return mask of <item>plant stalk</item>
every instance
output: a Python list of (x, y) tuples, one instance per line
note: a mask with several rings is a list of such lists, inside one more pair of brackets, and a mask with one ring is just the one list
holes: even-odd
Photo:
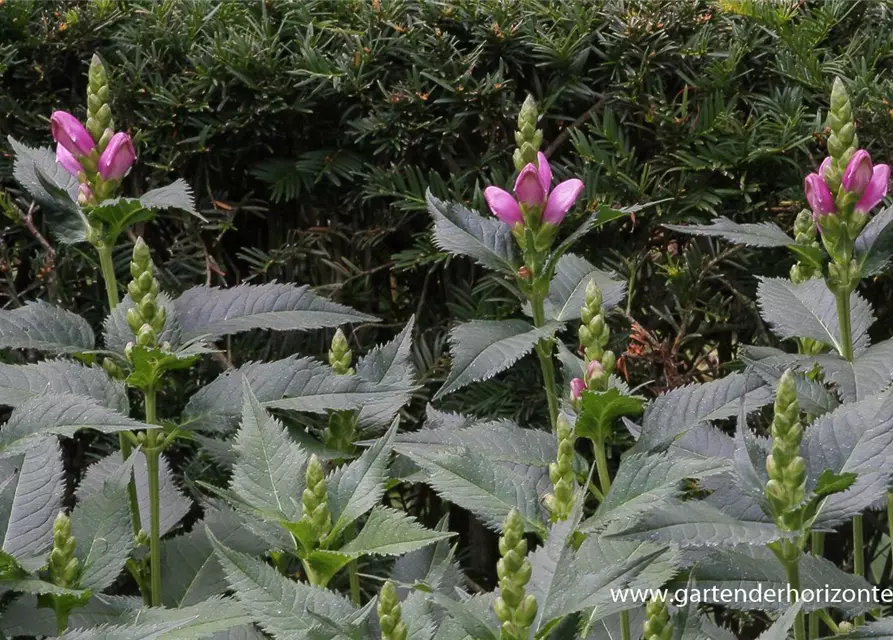
[[(593, 441), (593, 446), (598, 476), (602, 494), (607, 497), (611, 487), (611, 479), (608, 467), (605, 442), (600, 439)], [(631, 630), (629, 614), (628, 610), (620, 612), (621, 636), (621, 640), (632, 640)]]
[[(789, 585), (793, 591), (799, 595), (800, 587), (799, 556), (795, 559), (784, 563)], [(795, 640), (806, 640), (806, 633), (804, 615), (802, 611), (798, 612), (794, 626)]]
[[(838, 285), (835, 291), (840, 330), (841, 356), (849, 361), (853, 361), (853, 348), (851, 314), (850, 295), (849, 287)], [(863, 517), (860, 513), (853, 518), (853, 570), (854, 574), (861, 577), (865, 577), (864, 544)], [(864, 616), (858, 616), (854, 619), (857, 625), (864, 624)], [(891, 517), (888, 502), (888, 522)]]
[[(105, 286), (109, 310), (113, 311), (120, 301), (118, 291), (112, 251), (113, 247), (104, 242), (97, 249), (100, 261), (100, 267)], [(142, 528), (137, 492), (134, 478), (132, 473), (127, 490), (134, 538), (138, 535)], [(130, 441), (124, 433), (119, 433), (119, 445), (123, 460), (126, 461), (132, 455), (132, 446)]]
[[(820, 626), (820, 621), (824, 619), (823, 614), (828, 615), (824, 610), (819, 610), (809, 614), (808, 631), (808, 636), (810, 640), (817, 640), (819, 637)], [(815, 531), (811, 533), (811, 551), (813, 556), (818, 557), (823, 557), (824, 552), (825, 532)]]
[[(349, 582), (352, 602), (356, 605), (359, 606), (361, 602), (361, 595), (358, 568), (358, 561), (354, 558), (348, 565)], [(348, 530), (349, 538), (352, 539), (356, 537), (356, 526), (355, 523), (350, 525)]]
[[(148, 483), (150, 503), (150, 564), (151, 586), (151, 606), (161, 606), (161, 565), (160, 542), (160, 498), (159, 459), (161, 451), (156, 439), (161, 429), (150, 429), (147, 433), (147, 446), (145, 452), (147, 464)], [(145, 390), (145, 411), (147, 424), (157, 424), (156, 401), (156, 393), (155, 389)]]
[[(544, 388), (546, 393), (549, 414), (552, 431), (556, 432), (558, 413), (558, 400), (556, 392), (556, 378), (554, 365), (552, 357), (552, 340), (542, 340), (536, 345), (535, 350), (539, 359), (543, 377)], [(544, 298), (541, 294), (533, 294), (530, 299), (533, 316), (534, 325), (539, 328), (545, 324)]]

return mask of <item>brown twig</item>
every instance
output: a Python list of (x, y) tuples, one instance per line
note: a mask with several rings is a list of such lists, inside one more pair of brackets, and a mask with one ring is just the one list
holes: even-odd
[(563, 129), (549, 145), (546, 149), (544, 153), (549, 158), (560, 146), (566, 142), (570, 135), (571, 130), (581, 126), (587, 121), (592, 113), (602, 107), (607, 101), (607, 96), (602, 96), (580, 116), (568, 126)]
[(56, 255), (56, 251), (43, 234), (37, 228), (34, 222), (34, 214), (37, 208), (36, 202), (32, 202), (29, 207), (27, 214), (23, 213), (18, 207), (15, 207), (25, 227), (43, 248), (46, 260), (45, 264), (41, 271), (48, 274), (47, 284), (47, 288), (50, 298), (55, 298), (58, 286), (58, 281), (55, 269)]

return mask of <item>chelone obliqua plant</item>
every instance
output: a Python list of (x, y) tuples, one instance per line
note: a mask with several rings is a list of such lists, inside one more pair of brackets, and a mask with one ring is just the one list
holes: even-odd
[[(864, 567), (862, 513), (887, 504), (893, 443), (893, 406), (885, 392), (893, 375), (893, 346), (868, 343), (873, 311), (856, 290), (861, 278), (881, 272), (888, 258), (889, 208), (871, 216), (886, 192), (889, 171), (858, 148), (849, 101), (839, 81), (831, 97), (829, 160), (805, 181), (809, 210), (798, 217), (793, 239), (773, 223), (673, 227), (759, 246), (789, 247), (797, 258), (789, 280), (762, 278), (757, 295), (764, 318), (797, 352), (756, 346), (741, 353), (742, 370), (715, 381), (672, 390), (649, 403), (617, 376), (609, 313), (624, 298), (624, 283), (571, 251), (590, 231), (640, 209), (591, 204), (586, 184), (572, 176), (557, 183), (544, 152), (537, 105), (528, 98), (517, 121), (514, 190), (490, 185), (483, 194), (493, 218), (428, 195), (435, 244), (446, 253), (471, 259), (497, 276), (514, 299), (513, 316), (457, 323), (450, 332), (450, 370), (417, 430), (401, 424), (402, 410), (419, 389), (411, 359), (413, 321), (391, 341), (356, 356), (344, 327), (377, 319), (289, 283), (163, 291), (149, 247), (136, 233), (162, 209), (197, 215), (188, 186), (179, 181), (135, 199), (118, 195), (137, 154), (128, 133), (114, 131), (105, 67), (97, 57), (90, 65), (86, 125), (73, 114), (57, 112), (50, 118), (57, 149), (32, 149), (15, 141), (15, 176), (42, 208), (58, 239), (96, 254), (109, 303), (99, 335), (87, 320), (50, 302), (36, 301), (0, 313), (0, 345), (26, 363), (0, 364), (0, 402), (13, 409), (0, 433), (0, 634), (6, 637), (58, 637), (83, 640), (180, 638), (326, 640), (734, 639), (703, 604), (766, 612), (765, 640), (893, 637)], [(214, 356), (224, 338), (245, 331), (309, 331), (335, 328), (326, 362), (296, 355), (228, 368), (176, 407), (167, 404), (185, 372)], [(445, 411), (434, 406), (445, 396), (498, 375), (532, 352), (537, 355), (547, 422), (528, 425)], [(465, 509), (497, 536), (496, 590), (486, 592), (464, 577), (447, 517), (418, 521), (397, 488), (425, 483), (443, 500)], [(181, 448), (213, 460), (223, 482), (200, 481), (194, 493), (184, 492), (169, 454)], [(70, 489), (60, 442), (89, 431), (86, 443), (115, 449), (94, 462)], [(851, 523), (856, 548), (850, 573), (823, 558), (824, 533)], [(787, 598), (730, 599), (722, 593), (745, 587), (793, 590)], [(840, 600), (824, 586), (869, 592), (867, 599)], [(315, 415), (310, 431), (293, 428), (298, 413)], [(127, 272), (115, 268), (115, 249), (130, 254)], [(713, 423), (738, 420), (733, 436)]]

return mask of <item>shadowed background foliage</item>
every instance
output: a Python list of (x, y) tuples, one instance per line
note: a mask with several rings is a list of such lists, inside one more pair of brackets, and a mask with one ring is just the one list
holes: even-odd
[[(58, 107), (83, 115), (85, 74), (91, 54), (97, 51), (110, 69), (114, 119), (135, 136), (140, 159), (124, 188), (139, 192), (179, 175), (192, 184), (208, 225), (170, 213), (145, 229), (170, 290), (196, 283), (227, 284), (276, 280), (312, 284), (318, 291), (384, 318), (383, 325), (353, 331), (355, 349), (389, 337), (415, 313), (417, 320), (415, 359), (424, 387), (406, 417), (416, 420), (447, 369), (444, 337), (452, 319), (507, 316), (518, 311), (498, 280), (465, 261), (450, 261), (431, 244), (423, 191), (482, 207), (482, 188), (511, 181), (514, 120), (525, 96), (532, 92), (542, 108), (547, 151), (560, 178), (577, 175), (586, 183), (585, 205), (662, 202), (588, 237), (587, 258), (628, 280), (628, 300), (612, 318), (617, 351), (633, 385), (645, 384), (651, 393), (720, 374), (740, 344), (769, 341), (752, 299), (755, 273), (784, 275), (791, 265), (780, 251), (777, 263), (756, 263), (748, 249), (670, 234), (660, 224), (724, 215), (739, 221), (777, 220), (787, 228), (802, 205), (801, 179), (824, 155), (825, 100), (835, 74), (845, 79), (857, 108), (860, 139), (878, 161), (890, 161), (893, 122), (893, 2), (781, 2), (460, 0), (439, 2), (371, 0), (163, 1), (32, 2), (5, 0), (0, 5), (0, 206), (5, 214), (0, 231), (0, 304), (13, 307), (38, 296), (57, 299), (99, 319), (103, 296), (86, 253), (56, 244), (37, 210), (24, 225), (30, 204), (13, 183), (7, 134), (34, 146), (50, 144), (48, 117)], [(544, 424), (544, 403), (538, 393), (517, 393), (518, 388), (539, 388), (539, 371), (532, 365), (449, 397), (442, 406)], [(247, 336), (232, 340), (213, 367), (293, 353), (323, 354), (326, 338)], [(882, 276), (867, 291), (880, 316), (890, 311), (890, 282)], [(123, 271), (130, 249), (123, 246), (117, 258)], [(182, 393), (203, 382), (183, 380)]]

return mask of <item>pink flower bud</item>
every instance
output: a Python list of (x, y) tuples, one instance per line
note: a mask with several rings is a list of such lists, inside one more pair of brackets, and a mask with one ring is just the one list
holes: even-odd
[(82, 206), (89, 204), (93, 197), (92, 191), (87, 183), (81, 183), (78, 189), (78, 195), (77, 199), (79, 204)]
[(601, 362), (597, 360), (591, 360), (588, 365), (585, 376), (586, 380), (590, 380), (604, 373), (604, 368)]
[(83, 170), (80, 163), (61, 143), (57, 143), (56, 154), (56, 161), (67, 171), (76, 177)]
[(119, 179), (125, 176), (135, 161), (136, 155), (130, 136), (123, 132), (118, 132), (111, 139), (107, 147), (100, 157), (98, 167), (101, 177), (106, 180)]
[(543, 215), (543, 221), (553, 225), (557, 225), (561, 223), (567, 213), (577, 200), (584, 187), (581, 180), (574, 178), (558, 184), (549, 196)]
[(806, 198), (813, 212), (814, 217), (834, 213), (836, 209), (833, 196), (830, 190), (822, 178), (818, 173), (811, 173), (804, 179), (804, 189)]
[(51, 117), (51, 126), (53, 138), (76, 158), (80, 156), (87, 155), (95, 148), (95, 143), (84, 125), (73, 115), (64, 111), (55, 111)]
[(522, 224), (524, 221), (523, 216), (518, 203), (513, 196), (504, 190), (494, 186), (489, 186), (484, 191), (484, 197), (491, 211), (498, 219), (507, 224), (511, 225)]
[(890, 169), (889, 165), (883, 164), (873, 166), (872, 176), (855, 207), (856, 212), (867, 213), (883, 199), (886, 195), (888, 187), (890, 175)]
[(821, 164), (818, 172), (820, 176), (824, 179), (826, 170), (830, 167), (832, 161), (830, 157), (826, 157)]
[(570, 395), (572, 401), (578, 401), (582, 398), (582, 394), (587, 388), (586, 384), (584, 380), (580, 378), (573, 378), (570, 384)]
[(865, 190), (872, 178), (873, 172), (872, 162), (870, 156), (867, 151), (860, 149), (853, 156), (847, 165), (842, 177), (841, 184), (847, 192), (854, 193), (861, 195)]
[(536, 166), (530, 163), (522, 169), (517, 178), (514, 187), (514, 191), (518, 201), (524, 204), (536, 206), (540, 206), (545, 202), (547, 193), (542, 184), (539, 172)]
[(552, 179), (552, 171), (548, 160), (542, 152), (538, 152), (537, 157), (537, 169), (540, 182), (545, 193), (548, 193), (551, 187)]

